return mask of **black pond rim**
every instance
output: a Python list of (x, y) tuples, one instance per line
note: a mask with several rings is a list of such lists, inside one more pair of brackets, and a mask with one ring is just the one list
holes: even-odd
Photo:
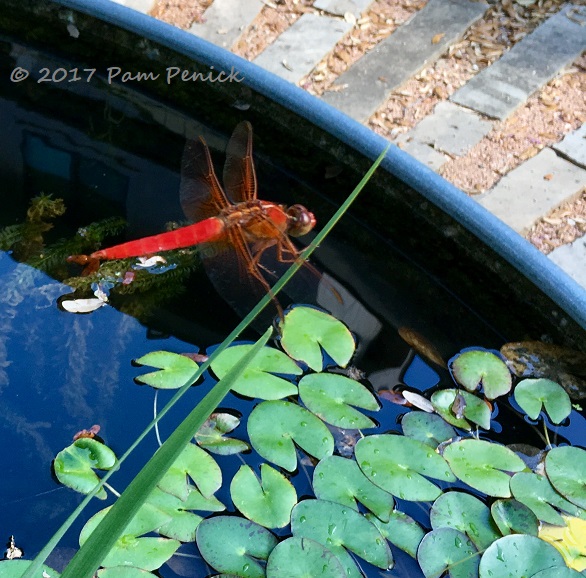
[[(78, 11), (140, 35), (209, 66), (228, 71), (233, 67), (245, 78), (244, 84), (306, 119), (373, 161), (388, 144), (387, 140), (344, 114), (294, 85), (247, 61), (190, 33), (108, 0), (50, 0), (56, 4)], [(457, 188), (396, 146), (391, 146), (381, 166), (399, 178), (470, 231), (480, 240), (513, 266), (575, 320), (582, 328), (586, 329), (586, 290), (517, 233)]]

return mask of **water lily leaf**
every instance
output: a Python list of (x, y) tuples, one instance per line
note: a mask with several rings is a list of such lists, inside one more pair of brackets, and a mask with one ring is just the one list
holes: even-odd
[(476, 548), (469, 538), (464, 534), (452, 528), (442, 528), (428, 533), (422, 540), (417, 552), (417, 559), (426, 578), (438, 578), (448, 571), (450, 578), (473, 578), (478, 576), (478, 569), (479, 561)]
[(255, 450), (264, 458), (289, 471), (295, 471), (297, 464), (297, 456), (294, 442), (307, 453), (318, 459), (322, 459), (333, 453), (334, 441), (331, 433), (322, 421), (306, 409), (290, 402), (280, 401), (267, 401), (258, 405), (250, 414), (247, 425), (250, 441)]
[[(297, 387), (290, 381), (272, 374), (297, 375), (303, 373), (301, 369), (295, 362), (282, 352), (276, 349), (265, 346), (232, 386), (232, 390), (239, 394), (247, 397), (268, 400), (275, 400), (297, 394)], [(211, 365), (212, 370), (219, 379), (225, 376), (242, 358), (254, 346), (249, 344), (232, 346), (223, 351)]]
[(538, 535), (539, 521), (532, 510), (517, 500), (511, 499), (498, 499), (491, 506), (491, 514), (502, 535), (515, 534), (526, 534), (536, 536)]
[(456, 435), (455, 430), (439, 416), (422, 412), (413, 411), (406, 414), (402, 417), (401, 424), (404, 435), (422, 442), (430, 446), (435, 449), (441, 443), (450, 439)]
[(355, 341), (349, 329), (340, 321), (328, 314), (313, 308), (303, 307), (295, 307), (286, 314), (284, 321), (281, 325), (282, 332), (281, 345), (288, 355), (292, 358), (305, 363), (316, 372), (323, 370), (323, 359), (322, 348), (335, 362), (339, 367), (345, 367), (350, 360), (355, 350)]
[(501, 359), (491, 352), (482, 350), (470, 350), (456, 356), (451, 365), (452, 372), (457, 382), (471, 392), (476, 390), (479, 385), (483, 386), (484, 394), (487, 398), (492, 400), (509, 392), (512, 386), (512, 380), (511, 375), (506, 365)]
[(230, 491), (233, 503), (244, 516), (262, 526), (270, 528), (281, 528), (289, 524), (291, 511), (297, 501), (297, 495), (295, 489), (289, 480), (278, 471), (266, 464), (261, 464), (261, 480), (258, 479), (253, 470), (249, 466), (243, 465), (234, 476), (230, 486)]
[(157, 576), (145, 570), (138, 568), (126, 566), (116, 566), (118, 567), (101, 568), (97, 573), (98, 578), (157, 578)]
[(532, 578), (583, 578), (584, 574), (570, 568), (553, 567), (543, 570), (532, 576)]
[(507, 578), (519, 578), (532, 577), (539, 571), (554, 567), (566, 567), (562, 557), (553, 546), (534, 536), (513, 534), (502, 538), (494, 542), (484, 553), (480, 561), (479, 574), (480, 578), (494, 578), (498, 576), (507, 576)]
[(267, 562), (266, 574), (267, 578), (346, 578), (347, 575), (342, 565), (334, 554), (316, 541), (306, 538), (291, 537), (278, 544), (273, 550)]
[[(58, 453), (54, 461), (54, 469), (57, 479), (64, 485), (84, 494), (91, 492), (99, 482), (99, 478), (92, 469), (110, 470), (116, 463), (116, 456), (109, 447), (91, 438), (79, 438), (74, 443)], [(107, 495), (105, 490), (101, 489), (97, 495), (98, 499), (106, 499)]]
[[(453, 389), (447, 389), (435, 392), (431, 397), (431, 401), (435, 409), (440, 416), (448, 422), (463, 429), (470, 430), (467, 420), (476, 424), (486, 430), (490, 430), (490, 422), (491, 412), (485, 401), (470, 393)], [(454, 414), (453, 405), (458, 395), (461, 396), (465, 404), (463, 411), (463, 419)]]
[(554, 424), (559, 424), (570, 414), (572, 409), (570, 398), (564, 389), (557, 383), (548, 379), (540, 378), (542, 379), (525, 379), (518, 383), (514, 391), (514, 398), (519, 405), (531, 419), (537, 419), (543, 407)]
[(582, 572), (586, 571), (586, 521), (579, 518), (568, 516), (564, 516), (565, 526), (561, 527), (556, 526), (544, 525), (539, 532), (539, 538), (546, 541), (555, 547), (561, 554), (567, 565), (577, 571)]
[(450, 491), (441, 495), (433, 504), (430, 514), (430, 520), (433, 531), (442, 528), (453, 528), (466, 535), (473, 543), (478, 550), (484, 550), (493, 542), (501, 536), (494, 524), (488, 507), (477, 498), (467, 493), (456, 491)]
[(187, 510), (192, 510), (216, 512), (225, 510), (225, 505), (212, 495), (205, 498), (194, 486), (189, 486), (188, 497), (183, 502), (183, 508)]
[(375, 484), (390, 493), (402, 499), (413, 501), (430, 501), (436, 499), (442, 491), (425, 477), (454, 482), (455, 478), (442, 457), (425, 444), (416, 440), (402, 436), (382, 434), (370, 436), (359, 441), (355, 448), (356, 461), (364, 474)]
[(577, 517), (582, 511), (576, 506), (561, 496), (550, 483), (547, 477), (528, 472), (522, 472), (514, 475), (510, 482), (510, 488), (515, 499), (524, 504), (533, 511), (538, 519), (552, 525), (564, 525), (564, 521), (562, 517), (554, 508), (570, 514)]
[(390, 515), (387, 522), (382, 521), (374, 515), (369, 513), (365, 515), (367, 519), (373, 523), (379, 530), (382, 536), (394, 545), (404, 551), (412, 557), (416, 558), (418, 546), (426, 533), (417, 522), (409, 516), (398, 510), (394, 510)]
[(192, 443), (186, 445), (182, 452), (160, 481), (158, 485), (161, 489), (183, 500), (187, 499), (191, 487), (187, 480), (187, 475), (192, 479), (203, 496), (210, 497), (220, 488), (222, 480), (221, 469), (213, 458), (206, 452)]
[(140, 382), (146, 384), (158, 389), (177, 389), (183, 386), (194, 375), (198, 368), (198, 366), (193, 360), (186, 356), (164, 351), (157, 351), (146, 354), (135, 361), (139, 364), (158, 368), (161, 370), (140, 375), (136, 379)]
[[(15, 559), (11, 560), (4, 560), (0, 561), (0, 578), (20, 578), (31, 564), (33, 561), (20, 559)], [(54, 570), (45, 565), (40, 568), (43, 578), (59, 578), (60, 574)]]
[(244, 441), (232, 438), (225, 437), (225, 434), (230, 432), (236, 428), (240, 423), (240, 419), (228, 413), (212, 413), (195, 435), (195, 439), (199, 446), (213, 453), (220, 455), (231, 455), (243, 452), (249, 450), (249, 445)]
[(354, 460), (348, 459), (338, 456), (330, 456), (321, 460), (314, 470), (313, 479), (313, 490), (317, 498), (334, 502), (350, 507), (358, 511), (357, 500), (365, 506), (379, 518), (387, 522), (394, 507), (394, 500), (393, 496), (372, 483), (362, 472)]
[(323, 545), (335, 555), (345, 568), (349, 578), (361, 576), (346, 549), (351, 551), (361, 558), (380, 568), (387, 569), (393, 565), (393, 558), (389, 546), (376, 527), (363, 516), (351, 508), (329, 501), (308, 499), (301, 502), (293, 509), (291, 517), (291, 530), (294, 537), (309, 538)]
[(581, 508), (586, 508), (586, 450), (576, 447), (564, 446), (566, 447), (557, 447), (548, 452), (545, 461), (545, 469), (547, 476), (554, 488), (568, 500)]
[(379, 411), (379, 406), (375, 397), (368, 389), (358, 382), (342, 375), (323, 373), (314, 373), (303, 377), (299, 383), (299, 394), (306, 407), (313, 413), (328, 423), (344, 429), (363, 429), (376, 427), (375, 422), (357, 410), (353, 406), (373, 411)]
[(526, 467), (523, 461), (514, 452), (503, 446), (481, 440), (467, 439), (450, 444), (446, 447), (443, 455), (456, 476), (470, 486), (488, 495), (498, 497), (510, 497), (511, 493), (509, 485), (510, 479), (509, 472), (522, 472)]
[(265, 571), (259, 560), (267, 560), (272, 550), (277, 544), (277, 539), (270, 531), (261, 526), (243, 518), (231, 516), (221, 516), (203, 520), (198, 527), (196, 534), (196, 543), (201, 554), (208, 564), (218, 571), (244, 578), (265, 578)]

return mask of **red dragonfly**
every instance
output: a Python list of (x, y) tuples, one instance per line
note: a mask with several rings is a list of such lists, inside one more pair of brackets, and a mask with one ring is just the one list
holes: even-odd
[[(254, 296), (271, 291), (263, 272), (276, 276), (272, 271), (275, 255), (271, 255), (263, 264), (261, 260), (269, 248), (276, 251), (276, 262), (292, 263), (299, 255), (289, 236), (305, 236), (316, 224), (315, 216), (301, 205), (285, 206), (257, 198), (257, 183), (252, 155), (252, 125), (248, 122), (242, 122), (236, 126), (227, 146), (222, 188), (215, 173), (208, 147), (202, 136), (196, 141), (188, 141), (182, 158), (180, 200), (185, 216), (196, 223), (172, 231), (128, 242), (93, 252), (90, 256), (72, 255), (68, 260), (85, 266), (84, 275), (97, 270), (101, 259), (116, 259), (143, 256), (169, 250), (209, 243), (208, 248), (201, 253), (208, 274), (221, 293), (231, 285), (232, 293), (239, 280), (251, 290)], [(273, 298), (278, 310), (282, 313), (279, 303)]]

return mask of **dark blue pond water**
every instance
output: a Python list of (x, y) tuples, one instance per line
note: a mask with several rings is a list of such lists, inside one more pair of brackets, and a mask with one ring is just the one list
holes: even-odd
[[(218, 344), (239, 320), (200, 271), (184, 281), (186, 289), (181, 296), (157, 304), (150, 317), (138, 320), (108, 305), (89, 315), (72, 315), (58, 308), (57, 299), (73, 290), (61, 281), (80, 272), (60, 261), (46, 268), (52, 276), (18, 260), (17, 252), (0, 252), (0, 445), (3, 449), (3, 472), (0, 478), (0, 539), (12, 535), (29, 556), (36, 553), (81, 499), (77, 494), (56, 484), (51, 475), (51, 459), (69, 443), (76, 431), (99, 423), (103, 439), (120, 455), (143, 429), (153, 416), (153, 392), (132, 382), (144, 370), (132, 366), (131, 361), (155, 349), (189, 353)], [(166, 222), (182, 220), (178, 197), (180, 160), (186, 136), (204, 135), (216, 157), (221, 158), (228, 132), (144, 95), (135, 86), (109, 85), (98, 74), (94, 83), (35, 83), (35, 77), (21, 83), (9, 83), (7, 74), (17, 65), (36, 71), (44, 67), (71, 69), (76, 63), (60, 55), (42, 53), (35, 47), (0, 38), (0, 195), (3, 205), (0, 228), (22, 223), (31, 199), (42, 192), (64, 200), (67, 212), (45, 236), (45, 252), (55, 251), (60, 238), (72, 238), (77, 229), (110, 216), (123, 216), (128, 224), (123, 236), (130, 239), (164, 230)], [(315, 265), (328, 273), (343, 293), (345, 306), (328, 303), (358, 336), (359, 349), (354, 363), (366, 372), (376, 389), (403, 383), (421, 391), (450, 381), (447, 372), (437, 371), (412, 353), (395, 331), (400, 325), (416, 328), (434, 342), (446, 359), (469, 344), (496, 347), (516, 336), (482, 318), (352, 216), (347, 218), (316, 254)], [(315, 182), (304, 173), (302, 159), (298, 175), (270, 159), (271, 134), (260, 132), (257, 165), (261, 195), (289, 203), (297, 199), (312, 208), (322, 223), (336, 208), (336, 191), (349, 192), (358, 179), (353, 172), (336, 180)], [(153, 434), (111, 483), (121, 491), (158, 445)], [(160, 428), (164, 438), (210, 386), (206, 382), (191, 391)], [(199, 561), (179, 557), (161, 571), (162, 577), (207, 575), (210, 571)], [(371, 415), (381, 424), (380, 431), (399, 431), (398, 418), (405, 410), (384, 400), (382, 412)], [(64, 539), (52, 563), (59, 570), (75, 549), (82, 520)], [(241, 463), (237, 458), (218, 458), (226, 481), (218, 497), (230, 506), (228, 483)], [(380, 575), (419, 577), (407, 555), (395, 549), (396, 569)], [(585, 430), (582, 417), (575, 415), (568, 426), (558, 428), (561, 437), (576, 438)], [(229, 128), (255, 115), (237, 107), (220, 112), (230, 117)], [(235, 407), (246, 416), (255, 404), (230, 396), (222, 407)], [(516, 427), (502, 440), (539, 443)], [(423, 509), (417, 506), (407, 509), (426, 528), (430, 524)], [(309, 492), (303, 471), (294, 478), (301, 494)], [(125, 297), (115, 303), (124, 311)], [(381, 571), (370, 569), (368, 576), (377, 576)], [(261, 463), (255, 456), (249, 456), (252, 464)], [(170, 396), (161, 395), (159, 406)], [(307, 147), (303, 156), (314, 153)]]

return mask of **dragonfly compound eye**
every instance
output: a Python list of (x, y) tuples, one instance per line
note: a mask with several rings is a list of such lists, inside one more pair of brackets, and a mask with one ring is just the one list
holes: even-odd
[(305, 235), (314, 228), (316, 221), (315, 216), (302, 205), (293, 205), (287, 210), (287, 214), (290, 218), (289, 229), (288, 231), (290, 235), (296, 237)]

